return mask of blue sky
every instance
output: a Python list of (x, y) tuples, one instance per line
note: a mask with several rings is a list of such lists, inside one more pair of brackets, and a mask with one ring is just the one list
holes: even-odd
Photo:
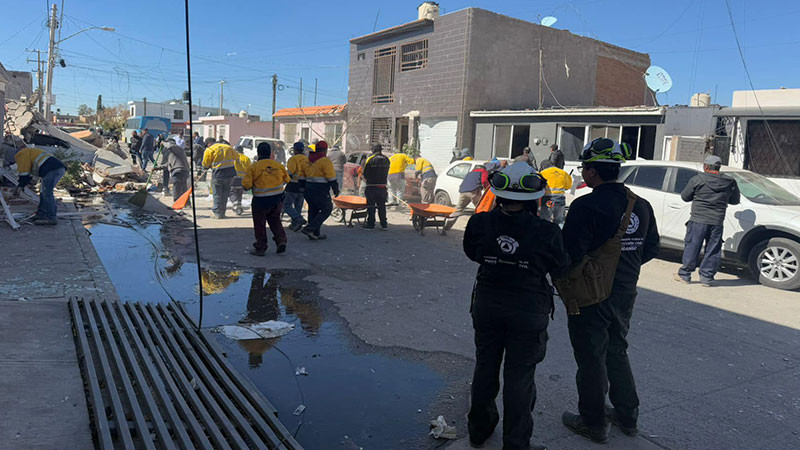
[[(377, 20), (377, 30), (416, 19), (416, 7), (421, 0), (384, 2), (344, 1), (190, 0), (193, 83), (195, 104), (219, 105), (219, 80), (226, 80), (224, 106), (234, 111), (242, 109), (268, 117), (271, 110), (271, 74), (276, 72), (284, 89), (278, 93), (278, 108), (297, 107), (299, 80), (303, 78), (304, 106), (314, 103), (314, 81), (318, 78), (317, 104), (344, 103), (347, 98), (348, 39), (370, 33)], [(718, 104), (730, 104), (732, 91), (749, 87), (736, 47), (724, 0), (677, 0), (665, 2), (635, 0), (539, 1), (444, 1), (440, 1), (443, 14), (473, 6), (532, 21), (549, 14), (559, 18), (556, 27), (650, 54), (652, 63), (666, 68), (675, 80), (672, 91), (658, 96), (661, 104), (686, 104), (693, 92), (709, 92)], [(114, 26), (117, 32), (89, 31), (61, 43), (61, 54), (68, 67), (55, 67), (54, 86), (58, 109), (74, 113), (82, 102), (94, 107), (99, 93), (107, 106), (145, 97), (152, 102), (178, 97), (186, 87), (183, 0), (144, 0), (134, 1), (66, 0), (62, 38), (89, 25)], [(729, 0), (755, 88), (800, 87), (794, 84), (800, 77), (800, 37), (791, 32), (800, 20), (800, 3), (787, 0)], [(35, 70), (36, 63), (27, 63), (26, 48), (47, 50), (46, 0), (6, 2), (2, 8), (5, 25), (0, 31), (0, 61), (11, 70)]]

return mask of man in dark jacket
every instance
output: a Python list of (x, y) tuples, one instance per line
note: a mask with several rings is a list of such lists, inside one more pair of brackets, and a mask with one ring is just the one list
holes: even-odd
[(489, 187), (489, 172), (484, 165), (478, 165), (470, 172), (465, 176), (459, 188), (459, 197), (456, 212), (451, 216), (455, 218), (462, 215), (467, 206), (471, 203), (476, 207), (480, 201), (484, 188)]
[(137, 164), (137, 157), (141, 158), (140, 150), (141, 144), (141, 138), (138, 134), (136, 130), (134, 130), (130, 139), (129, 151), (134, 165)]
[(551, 151), (549, 159), (553, 164), (556, 167), (563, 170), (565, 163), (565, 158), (562, 151), (561, 151), (556, 143), (551, 146)]
[(528, 163), (517, 162), (493, 176), (491, 184), (498, 206), (488, 213), (480, 213), (471, 217), (466, 228), (463, 241), (464, 252), (472, 260), (480, 264), (472, 296), (471, 313), (475, 335), (476, 359), (471, 390), (471, 406), (468, 415), (468, 429), (470, 444), (479, 448), (490, 437), (499, 421), (499, 415), (495, 400), (500, 387), (499, 374), (504, 358), (503, 387), (503, 449), (543, 448), (529, 445), (534, 426), (532, 412), (536, 397), (534, 378), (536, 365), (544, 359), (548, 337), (547, 330), (553, 306), (553, 291), (546, 278), (548, 273), (555, 277), (563, 275), (568, 268), (569, 262), (558, 226), (536, 217), (537, 202), (544, 194), (545, 182)]
[(387, 180), (390, 164), (389, 159), (381, 153), (382, 147), (379, 143), (372, 146), (372, 155), (366, 159), (362, 174), (365, 185), (366, 183), (365, 194), (368, 206), (367, 211), (368, 213), (367, 222), (361, 227), (365, 229), (374, 229), (375, 225), (375, 213), (377, 209), (380, 222), (381, 230), (388, 230), (388, 224), (386, 214), (386, 204), (388, 196), (387, 187)]
[(718, 156), (707, 156), (704, 165), (704, 173), (696, 175), (690, 179), (680, 195), (685, 202), (692, 202), (690, 219), (686, 225), (685, 246), (681, 266), (675, 278), (678, 282), (691, 283), (691, 275), (698, 266), (700, 252), (705, 241), (704, 256), (699, 266), (700, 280), (703, 286), (710, 287), (719, 268), (722, 243), (723, 227), (727, 206), (740, 204), (740, 193), (736, 181), (720, 173), (722, 161)]
[(166, 189), (166, 182), (170, 183), (173, 200), (176, 200), (188, 190), (188, 184), (190, 172), (190, 165), (183, 148), (177, 145), (173, 138), (168, 138), (163, 147), (164, 158), (167, 165), (159, 167), (165, 172), (164, 178), (165, 182), (164, 188)]
[(146, 127), (143, 131), (141, 139), (140, 153), (141, 157), (140, 158), (141, 168), (145, 171), (147, 167), (149, 161), (155, 163), (154, 157), (155, 149), (155, 142), (153, 136), (149, 132), (149, 131)]
[[(641, 266), (655, 257), (659, 250), (659, 236), (652, 207), (645, 199), (637, 198), (626, 231), (622, 239), (622, 250), (616, 270), (610, 297), (598, 303), (580, 308), (579, 314), (568, 316), (569, 335), (578, 369), (576, 377), (579, 415), (565, 412), (561, 420), (569, 429), (599, 443), (607, 442), (608, 420), (612, 420), (627, 435), (636, 435), (639, 401), (627, 353), (627, 336), (637, 292), (636, 288)], [(620, 226), (628, 204), (627, 188), (617, 181), (621, 164), (629, 154), (626, 148), (609, 139), (599, 138), (588, 144), (581, 154), (583, 180), (594, 190), (589, 194), (575, 199), (571, 205), (563, 229), (565, 246), (573, 264), (579, 264), (589, 252), (598, 248), (614, 236)], [(605, 401), (607, 392), (614, 407), (606, 416)]]

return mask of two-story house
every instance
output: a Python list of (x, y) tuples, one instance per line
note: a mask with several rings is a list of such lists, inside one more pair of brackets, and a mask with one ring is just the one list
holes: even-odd
[[(644, 72), (650, 64), (650, 56), (561, 30), (547, 27), (477, 8), (469, 8), (443, 15), (438, 15), (438, 4), (426, 2), (419, 6), (417, 20), (350, 40), (350, 58), (347, 143), (349, 151), (366, 150), (375, 142), (396, 151), (407, 145), (418, 146), (422, 154), (441, 170), (448, 164), (453, 149), (467, 147), (474, 151), (475, 133), (470, 110), (545, 109), (563, 106), (616, 106), (653, 105), (653, 98), (644, 81)], [(507, 142), (512, 158), (526, 146), (535, 147), (530, 131), (521, 126), (511, 131), (513, 135), (496, 137)]]

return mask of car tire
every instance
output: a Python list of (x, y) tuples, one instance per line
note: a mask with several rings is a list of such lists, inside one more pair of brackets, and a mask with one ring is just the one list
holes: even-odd
[(446, 191), (440, 190), (435, 193), (434, 201), (437, 205), (438, 204), (451, 207), (452, 205), (450, 198)]
[(790, 239), (776, 237), (760, 242), (751, 249), (748, 260), (749, 267), (754, 277), (763, 285), (784, 290), (792, 290), (800, 288), (800, 243)]

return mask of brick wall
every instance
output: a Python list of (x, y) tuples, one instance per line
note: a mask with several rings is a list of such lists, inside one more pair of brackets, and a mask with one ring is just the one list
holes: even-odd
[(599, 55), (597, 61), (594, 106), (627, 106), (648, 105), (652, 104), (649, 94), (647, 96), (647, 90), (643, 75), (649, 64), (639, 64), (635, 65), (621, 61), (615, 58)]

